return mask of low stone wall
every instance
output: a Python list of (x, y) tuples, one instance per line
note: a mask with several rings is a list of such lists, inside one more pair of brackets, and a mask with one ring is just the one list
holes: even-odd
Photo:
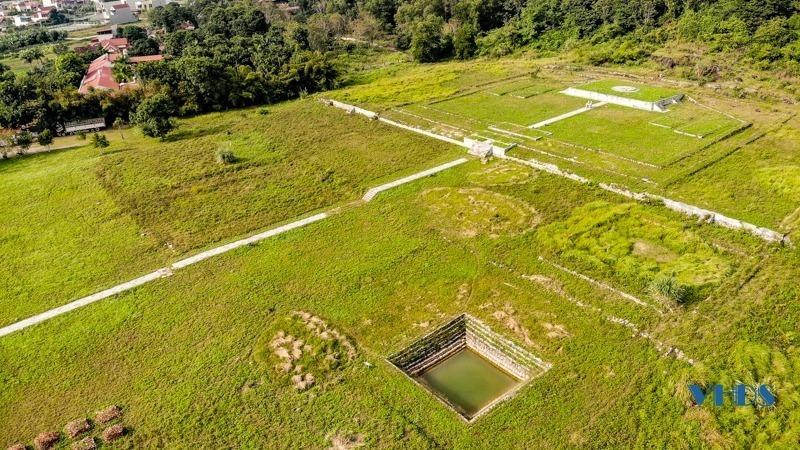
[(668, 98), (659, 100), (654, 102), (650, 102), (612, 95), (589, 91), (573, 87), (570, 87), (561, 92), (567, 95), (596, 101), (605, 102), (638, 109), (660, 112), (667, 112), (666, 106), (670, 104), (677, 103), (682, 99), (683, 94), (679, 94)]
[(412, 377), (417, 377), (432, 367), (465, 348), (469, 348), (521, 381), (525, 381), (549, 369), (552, 365), (544, 362), (529, 352), (493, 331), (487, 326), (468, 314), (462, 314), (446, 324), (416, 341), (405, 349), (389, 357), (390, 362)]
[(697, 217), (711, 224), (716, 224), (734, 230), (744, 230), (758, 237), (767, 241), (781, 243), (787, 245), (792, 245), (788, 236), (773, 230), (736, 219), (728, 217), (719, 213), (657, 195), (646, 193), (638, 193), (599, 182), (599, 187), (612, 192), (634, 199), (641, 201), (653, 200), (662, 202), (666, 208), (688, 215)]
[(453, 354), (466, 347), (466, 321), (463, 314), (413, 343), (405, 349), (389, 357), (390, 362), (412, 377), (416, 377)]
[(319, 99), (322, 103), (342, 109), (352, 114), (360, 114), (368, 117), (371, 119), (378, 119), (378, 114), (374, 112), (367, 110), (351, 105), (334, 100), (330, 99)]

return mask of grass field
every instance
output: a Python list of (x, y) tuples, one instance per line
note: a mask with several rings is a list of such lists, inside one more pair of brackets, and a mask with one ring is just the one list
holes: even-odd
[[(310, 99), (272, 107), (269, 115), (260, 115), (257, 109), (216, 114), (182, 122), (168, 142), (161, 144), (141, 136), (137, 131), (108, 131), (112, 146), (102, 151), (87, 147), (11, 159), (0, 164), (0, 188), (7, 206), (0, 211), (4, 225), (0, 233), (0, 248), (5, 257), (0, 265), (4, 295), (0, 302), (0, 324), (7, 324), (103, 289), (151, 271), (198, 248), (288, 220), (311, 211), (358, 199), (370, 186), (379, 184), (386, 177), (398, 177), (407, 170), (416, 171), (453, 159), (458, 149), (392, 127), (351, 118)], [(239, 160), (230, 166), (218, 166), (213, 157), (218, 146), (230, 146)], [(287, 120), (299, 125), (286, 127)]]
[[(713, 112), (706, 112), (706, 118), (710, 128), (702, 128), (695, 122), (688, 121), (685, 117), (700, 113), (700, 107), (689, 104), (676, 105), (670, 112), (661, 114), (613, 105), (606, 105), (546, 126), (546, 130), (552, 133), (554, 138), (643, 162), (660, 166), (666, 166), (682, 157), (706, 147), (714, 142), (714, 137), (721, 137), (713, 132), (719, 129), (712, 119), (714, 115), (728, 130), (735, 130), (739, 123)], [(662, 114), (679, 131), (688, 130), (698, 132), (706, 132), (711, 134), (701, 138), (675, 133), (672, 129), (654, 125), (653, 123), (663, 123)]]
[[(794, 112), (782, 105), (725, 98), (698, 87), (683, 87), (679, 89), (701, 104), (695, 104), (689, 99), (661, 114), (609, 105), (554, 123), (539, 130), (529, 130), (530, 120), (541, 117), (548, 118), (583, 106), (584, 102), (550, 91), (525, 99), (513, 97), (516, 93), (578, 83), (571, 75), (558, 70), (541, 70), (535, 78), (527, 74), (533, 69), (525, 60), (478, 61), (469, 72), (462, 63), (427, 65), (401, 63), (356, 77), (350, 86), (330, 94), (337, 99), (368, 107), (393, 120), (457, 139), (466, 137), (495, 139), (498, 143), (519, 145), (511, 151), (514, 155), (553, 164), (591, 179), (663, 195), (776, 229), (800, 217), (787, 218), (797, 207), (789, 208), (791, 193), (781, 198), (775, 208), (758, 201), (758, 196), (770, 192), (772, 184), (752, 184), (748, 168), (741, 165), (728, 167), (726, 161), (740, 154), (753, 155), (762, 152), (759, 142), (772, 134)], [(764, 162), (762, 178), (785, 171), (780, 160), (793, 160), (792, 141), (778, 143), (779, 155)], [(596, 86), (643, 85), (626, 79), (604, 79)], [(673, 88), (647, 85), (659, 96), (678, 92)], [(715, 179), (710, 185), (694, 181), (698, 174), (705, 179)], [(729, 189), (722, 186), (736, 186), (744, 177), (748, 180), (741, 189)], [(780, 188), (784, 194), (796, 190), (789, 183)], [(536, 99), (549, 99), (537, 108)], [(502, 131), (488, 129), (494, 124)]]
[[(474, 173), (493, 168), (474, 163), (392, 191), (376, 201), (288, 235), (217, 258), (140, 289), (4, 339), (0, 352), (0, 377), (5, 387), (0, 393), (1, 443), (28, 440), (41, 430), (55, 428), (113, 402), (125, 409), (124, 424), (132, 430), (123, 447), (160, 447), (190, 442), (196, 447), (271, 446), (278, 440), (288, 448), (325, 448), (337, 436), (353, 436), (377, 448), (484, 447), (551, 448), (568, 444), (631, 448), (678, 442), (693, 447), (709, 444), (710, 437), (735, 442), (704, 409), (699, 417), (679, 392), (686, 380), (702, 377), (706, 371), (661, 355), (648, 340), (631, 336), (630, 330), (570, 301), (571, 297), (654, 331), (660, 318), (653, 312), (539, 262), (536, 231), (520, 234), (516, 228), (494, 239), (489, 231), (459, 238), (439, 228), (450, 222), (425, 211), (437, 201), (424, 194), (430, 190), (469, 185), (526, 203), (538, 211), (539, 227), (554, 226), (575, 214), (573, 209), (594, 201), (618, 202), (601, 191), (543, 174), (507, 184)], [(555, 367), (470, 427), (382, 358), (461, 311), (469, 312), (509, 337), (533, 348)], [(318, 316), (357, 345), (354, 360), (316, 373), (314, 387), (298, 392), (280, 372), (257, 356), (265, 341), (296, 310)], [(706, 226), (695, 232), (742, 251), (757, 243)], [(482, 209), (465, 208), (462, 213), (479, 222), (490, 219)], [(680, 218), (655, 207), (647, 213), (672, 222)], [(691, 345), (692, 357), (703, 357), (707, 341)], [(768, 417), (784, 421), (782, 412), (774, 411)], [(58, 364), (57, 373), (45, 368)], [(683, 323), (682, 315), (669, 319)]]
[(451, 113), (464, 115), (491, 124), (498, 124), (504, 122), (525, 126), (580, 108), (584, 105), (585, 101), (579, 99), (566, 97), (557, 93), (545, 93), (524, 99), (510, 96), (496, 96), (483, 92), (461, 97), (435, 103), (430, 107)]
[[(531, 79), (532, 60), (489, 60), (423, 65), (375, 54), (350, 60), (346, 87), (320, 95), (371, 108), (394, 120), (443, 133), (481, 135), (519, 144), (511, 154), (556, 164), (592, 180), (583, 184), (498, 159), (471, 162), (384, 192), (368, 203), (357, 201), (367, 188), (464, 156), (464, 149), (305, 99), (254, 109), (216, 113), (182, 121), (166, 142), (147, 139), (134, 130), (107, 131), (113, 145), (101, 151), (86, 146), (0, 161), (0, 188), (7, 206), (0, 209), (0, 326), (141, 275), (204, 249), (321, 210), (342, 206), (326, 219), (176, 271), (171, 275), (0, 339), (0, 449), (18, 442), (30, 445), (35, 436), (114, 403), (123, 408), (127, 436), (106, 448), (351, 448), (358, 443), (367, 448), (792, 448), (800, 438), (800, 362), (798, 250), (683, 216), (656, 204), (639, 203), (597, 187), (600, 180), (667, 195), (762, 225), (793, 231), (800, 199), (797, 122), (784, 108), (709, 96), (701, 101), (753, 124), (723, 140), (724, 128), (742, 123), (685, 102), (665, 115), (605, 106), (536, 131), (523, 127), (584, 104), (552, 91), (517, 99), (512, 94), (573, 81), (571, 73), (545, 73)], [(470, 426), (385, 360), (387, 356), (465, 311), (554, 366)], [(687, 390), (688, 383), (731, 385), (772, 383), (778, 402), (772, 408), (697, 407)], [(647, 290), (651, 280), (670, 275), (689, 292), (686, 303), (664, 309)], [(289, 337), (300, 340), (297, 359), (287, 358), (277, 349)], [(222, 167), (213, 158), (219, 146), (232, 149), (238, 161)], [(709, 133), (703, 139), (676, 134), (673, 129)], [(63, 438), (57, 449), (69, 449), (72, 442)], [(505, 120), (502, 131), (488, 128)]]

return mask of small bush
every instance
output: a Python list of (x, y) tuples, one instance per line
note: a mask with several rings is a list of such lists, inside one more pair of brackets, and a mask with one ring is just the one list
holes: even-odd
[(108, 140), (105, 135), (101, 135), (97, 133), (94, 133), (92, 138), (92, 142), (95, 148), (105, 148), (109, 146), (110, 144)]
[(225, 147), (220, 147), (216, 152), (216, 159), (219, 164), (230, 164), (235, 162), (236, 158), (233, 152), (229, 148)]
[(666, 276), (662, 275), (654, 279), (647, 287), (647, 292), (657, 301), (668, 308), (685, 302), (687, 298), (687, 288), (679, 283), (674, 276)]
[(81, 130), (76, 133), (76, 134), (79, 140), (86, 140), (86, 132), (83, 130)]
[(260, 109), (259, 109), (258, 113), (263, 116), (269, 114), (269, 110), (266, 108), (262, 108)]

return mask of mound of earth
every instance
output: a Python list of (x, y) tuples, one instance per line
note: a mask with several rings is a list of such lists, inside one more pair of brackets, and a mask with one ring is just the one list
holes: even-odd
[(515, 198), (479, 188), (462, 189), (450, 188), (435, 188), (420, 193), (419, 200), (427, 206), (432, 225), (446, 235), (463, 238), (468, 238), (484, 235), (493, 238), (524, 233), (535, 227), (541, 219), (537, 211), (525, 202)]
[(343, 367), (354, 359), (356, 355), (355, 346), (346, 336), (330, 326), (321, 319), (307, 312), (295, 311), (275, 323), (265, 334), (256, 354), (258, 359), (269, 364), (280, 374), (285, 375), (290, 383), (298, 390), (305, 390), (310, 388), (322, 377)]

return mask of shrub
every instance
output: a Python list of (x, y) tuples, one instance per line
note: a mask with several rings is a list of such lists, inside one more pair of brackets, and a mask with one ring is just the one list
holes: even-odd
[(95, 132), (92, 138), (92, 142), (95, 148), (104, 148), (109, 146), (110, 144), (108, 140), (105, 135), (101, 135)]
[(267, 115), (269, 114), (269, 110), (266, 108), (262, 108), (260, 109), (259, 109), (258, 113), (263, 116), (263, 115)]
[(229, 148), (225, 147), (220, 147), (216, 152), (216, 159), (219, 164), (230, 164), (235, 162), (236, 158), (233, 152)]
[(84, 130), (80, 130), (77, 132), (77, 136), (79, 140), (86, 140), (86, 133)]
[(661, 275), (655, 278), (647, 287), (647, 292), (657, 301), (668, 308), (685, 302), (687, 298), (687, 288), (679, 283), (674, 276)]

